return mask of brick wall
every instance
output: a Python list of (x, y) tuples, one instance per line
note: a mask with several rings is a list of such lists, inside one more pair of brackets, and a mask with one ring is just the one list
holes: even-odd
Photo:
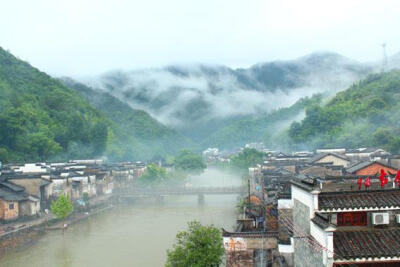
[[(13, 220), (18, 218), (19, 214), (19, 207), (18, 202), (0, 200), (0, 219), (7, 221), (8, 220)], [(14, 207), (11, 209), (10, 210), (10, 205)]]

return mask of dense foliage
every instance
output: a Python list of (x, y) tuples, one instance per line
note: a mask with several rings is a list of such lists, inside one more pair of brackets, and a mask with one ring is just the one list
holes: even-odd
[(232, 156), (231, 162), (232, 166), (244, 171), (248, 171), (248, 168), (257, 165), (255, 164), (260, 164), (264, 162), (265, 153), (257, 151), (256, 149), (246, 148), (244, 150), (237, 155), (233, 157)]
[(34, 161), (45, 160), (58, 155), (64, 158), (79, 157), (94, 157), (102, 154), (106, 147), (108, 132), (108, 127), (102, 115), (75, 92), (65, 86), (57, 80), (34, 68), (27, 63), (22, 61), (0, 48), (0, 161)]
[(400, 112), (400, 70), (395, 70), (387, 73), (373, 74), (346, 90), (339, 93), (324, 106), (314, 105), (306, 109), (306, 117), (300, 122), (296, 122), (292, 124), (289, 131), (289, 135), (294, 143), (299, 147), (303, 146), (314, 147), (335, 147), (339, 146), (350, 147), (377, 146), (385, 148), (392, 152), (400, 153), (400, 127), (398, 123)]
[(167, 176), (166, 170), (156, 164), (150, 164), (146, 166), (146, 170), (139, 180), (141, 183), (147, 185), (160, 184), (164, 182)]
[(222, 262), (222, 257), (224, 253), (223, 241), (221, 233), (219, 229), (213, 226), (202, 226), (198, 221), (188, 222), (188, 230), (186, 231), (179, 232), (176, 237), (176, 242), (172, 250), (167, 250), (167, 260), (166, 267), (182, 267), (191, 266), (196, 267), (211, 266), (219, 266)]
[(174, 159), (174, 165), (176, 169), (191, 172), (202, 172), (206, 167), (206, 165), (201, 155), (196, 154), (189, 150), (183, 150), (178, 153)]
[(51, 212), (56, 215), (57, 218), (60, 219), (64, 219), (69, 216), (72, 212), (73, 210), (73, 206), (69, 198), (65, 195), (61, 195), (57, 200), (52, 202), (51, 205)]

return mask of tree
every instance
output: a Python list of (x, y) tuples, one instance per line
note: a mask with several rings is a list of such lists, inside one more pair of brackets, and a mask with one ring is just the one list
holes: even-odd
[(180, 232), (176, 235), (177, 244), (174, 244), (173, 249), (167, 251), (167, 261), (166, 266), (171, 267), (202, 266), (218, 266), (221, 264), (224, 251), (222, 236), (220, 230), (216, 228), (212, 225), (208, 226), (203, 226), (197, 221), (188, 222), (188, 230)]
[(139, 181), (145, 184), (152, 184), (156, 183), (158, 184), (164, 181), (166, 177), (166, 171), (164, 168), (160, 167), (156, 164), (153, 163), (146, 166), (146, 170), (142, 176), (141, 176)]
[(52, 201), (51, 206), (51, 212), (55, 214), (58, 220), (59, 219), (63, 220), (66, 218), (71, 214), (73, 210), (73, 206), (68, 196), (65, 195), (61, 195), (56, 201)]
[(183, 150), (175, 157), (174, 162), (175, 168), (178, 169), (185, 171), (194, 172), (202, 172), (206, 167), (206, 165), (201, 155), (196, 154), (189, 150)]
[(237, 155), (233, 157), (232, 156), (231, 162), (233, 166), (239, 169), (247, 171), (249, 167), (251, 167), (257, 164), (259, 164), (263, 163), (265, 155), (265, 153), (257, 151), (256, 149), (249, 148), (245, 148), (244, 150)]

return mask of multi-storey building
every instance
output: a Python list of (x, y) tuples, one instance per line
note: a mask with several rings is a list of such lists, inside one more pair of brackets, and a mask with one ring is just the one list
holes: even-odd
[[(294, 260), (294, 266), (385, 266), (400, 266), (400, 189), (395, 188), (389, 183), (386, 188), (375, 190), (358, 188), (356, 180), (341, 180), (326, 182), (321, 182), (315, 179), (292, 180), (293, 222), (287, 226), (293, 230)], [(371, 180), (372, 183), (379, 183), (379, 180)], [(355, 186), (348, 186), (352, 182)]]

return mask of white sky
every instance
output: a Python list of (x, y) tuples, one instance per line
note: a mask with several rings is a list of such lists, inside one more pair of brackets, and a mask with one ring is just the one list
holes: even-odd
[(400, 0), (394, 0), (194, 0), (22, 0), (2, 0), (0, 14), (0, 46), (44, 71), (54, 75), (82, 76), (98, 74), (113, 69), (132, 69), (154, 67), (178, 63), (196, 63), (223, 64), (234, 67), (251, 65), (259, 62), (299, 57), (311, 52), (324, 50), (333, 51), (361, 61), (381, 60), (382, 52), (380, 45), (383, 41), (388, 43), (388, 55), (400, 51)]

